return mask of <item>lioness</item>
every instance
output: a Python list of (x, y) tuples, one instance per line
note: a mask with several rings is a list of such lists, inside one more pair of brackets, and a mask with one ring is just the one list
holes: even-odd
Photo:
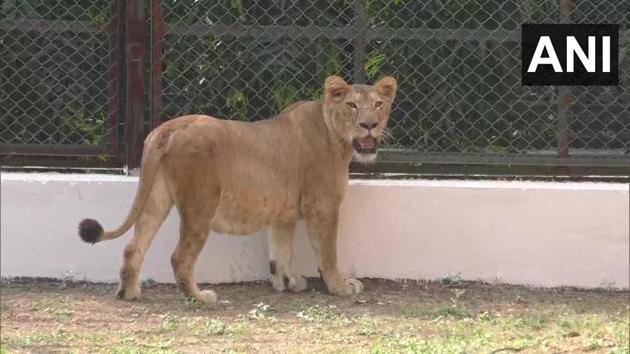
[(308, 287), (305, 279), (291, 271), (292, 247), (296, 221), (304, 217), (310, 240), (317, 256), (321, 275), (329, 291), (338, 295), (359, 294), (363, 289), (362, 283), (355, 279), (344, 279), (338, 268), (336, 247), (339, 210), (347, 186), (349, 164), (353, 156), (359, 161), (367, 162), (375, 160), (378, 144), (388, 121), (397, 86), (395, 79), (386, 76), (373, 85), (349, 85), (339, 76), (330, 76), (325, 81), (322, 101), (305, 101), (292, 104), (273, 118), (253, 123), (223, 120), (201, 115), (184, 116), (168, 121), (151, 132), (145, 140), (137, 194), (126, 220), (115, 230), (105, 232), (97, 220), (85, 219), (79, 223), (79, 235), (85, 242), (92, 243), (118, 238), (135, 224), (135, 235), (125, 249), (117, 297), (132, 300), (140, 297), (139, 271), (146, 251), (173, 204), (177, 207), (181, 220), (179, 242), (171, 258), (177, 284), (186, 296), (207, 303), (216, 302), (216, 294), (210, 290), (200, 291), (193, 277), (194, 265), (211, 231), (233, 234), (250, 234), (270, 225), (270, 268), (273, 286), (276, 290), (303, 291)]

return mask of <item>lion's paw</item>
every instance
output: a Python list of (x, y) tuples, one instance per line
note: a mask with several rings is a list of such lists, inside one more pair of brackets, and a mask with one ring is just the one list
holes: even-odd
[(195, 297), (195, 299), (203, 303), (208, 304), (215, 304), (217, 301), (217, 296), (215, 292), (211, 290), (203, 290), (199, 292), (198, 296)]
[(139, 286), (134, 286), (136, 287), (126, 288), (120, 287), (117, 292), (116, 294), (116, 298), (124, 300), (129, 301), (139, 300), (141, 296), (141, 290)]
[(361, 281), (358, 280), (353, 278), (348, 278), (350, 279), (346, 279), (346, 283), (351, 285), (352, 286), (353, 294), (359, 294), (363, 292), (364, 288), (364, 286)]
[(272, 284), (274, 288), (279, 291), (284, 291), (299, 292), (303, 291), (307, 289), (307, 281), (302, 276), (296, 275), (286, 275), (281, 276), (274, 276), (272, 279)]
[(328, 286), (330, 293), (337, 295), (343, 296), (347, 296), (363, 292), (364, 288), (363, 284), (357, 279), (351, 278), (347, 279), (341, 284), (337, 286)]

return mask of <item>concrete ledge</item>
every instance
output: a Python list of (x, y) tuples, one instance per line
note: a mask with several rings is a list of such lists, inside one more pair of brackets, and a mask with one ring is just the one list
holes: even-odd
[[(472, 181), (398, 181), (352, 180), (342, 210), (340, 228), (339, 251), (342, 271), (351, 276), (397, 279), (435, 279), (450, 274), (459, 274), (463, 279), (492, 281), (539, 286), (617, 287), (628, 288), (630, 275), (629, 188), (626, 184)], [(117, 225), (126, 214), (136, 192), (137, 178), (124, 176), (34, 173), (3, 173), (1, 195), (1, 273), (3, 277), (26, 276), (55, 277), (71, 276), (79, 280), (116, 282), (123, 249), (132, 232), (116, 240), (92, 246), (82, 243), (77, 236), (77, 224), (83, 217), (95, 217), (107, 228)], [(266, 230), (250, 237), (214, 235), (209, 239), (196, 268), (198, 282), (213, 283), (267, 279), (269, 275)], [(162, 282), (173, 282), (169, 259), (178, 237), (178, 216), (174, 209), (150, 248), (143, 267), (143, 277)], [(294, 261), (296, 269), (302, 274), (316, 276), (316, 266), (303, 224), (299, 224)]]

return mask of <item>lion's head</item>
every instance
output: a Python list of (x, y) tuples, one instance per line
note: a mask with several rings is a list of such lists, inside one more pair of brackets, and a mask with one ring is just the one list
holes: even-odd
[(371, 162), (375, 160), (379, 142), (382, 138), (389, 119), (391, 107), (395, 97), (397, 85), (396, 80), (391, 77), (384, 77), (373, 85), (349, 85), (340, 76), (330, 76), (325, 80), (323, 105), (324, 115), (328, 126), (344, 141), (352, 145), (353, 153), (356, 159), (361, 162)]

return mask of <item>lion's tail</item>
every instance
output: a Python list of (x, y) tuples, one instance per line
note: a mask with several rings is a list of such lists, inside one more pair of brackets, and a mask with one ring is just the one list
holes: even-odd
[[(110, 231), (105, 231), (99, 222), (93, 219), (85, 219), (80, 222), (78, 227), (79, 235), (83, 241), (93, 244), (101, 241), (114, 239), (120, 237), (132, 227), (140, 215), (151, 191), (159, 163), (162, 157), (162, 148), (164, 144), (155, 144), (150, 137), (154, 134), (150, 134), (145, 141), (145, 145), (143, 150), (138, 189), (130, 211), (122, 224), (115, 229)], [(168, 140), (168, 134), (166, 134), (163, 140)]]

